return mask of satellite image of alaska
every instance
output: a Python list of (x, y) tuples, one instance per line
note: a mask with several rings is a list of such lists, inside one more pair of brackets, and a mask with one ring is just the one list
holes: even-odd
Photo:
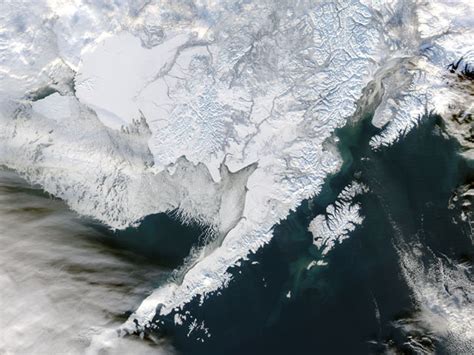
[(231, 355), (474, 354), (474, 0), (0, 0), (0, 355), (117, 355), (168, 354)]

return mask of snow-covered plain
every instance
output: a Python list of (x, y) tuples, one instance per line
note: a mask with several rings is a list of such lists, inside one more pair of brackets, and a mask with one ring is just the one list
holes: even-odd
[(468, 61), (474, 50), (471, 0), (422, 2), (361, 0), (329, 1), (138, 1), (34, 0), (1, 2), (0, 9), (0, 162), (67, 202), (74, 211), (96, 218), (116, 230), (137, 224), (146, 215), (177, 209), (184, 221), (191, 219), (210, 226), (219, 242), (202, 249), (180, 283), (170, 283), (148, 297), (124, 327), (128, 330), (149, 325), (161, 303), (160, 314), (167, 314), (196, 297), (203, 298), (229, 283), (228, 268), (269, 242), (273, 226), (306, 198), (317, 195), (325, 178), (339, 169), (341, 161), (331, 139), (333, 131), (371, 106), (376, 109), (373, 123), (386, 129), (372, 141), (374, 148), (392, 143), (430, 110), (449, 116), (450, 104), (464, 101), (447, 66), (463, 57)]

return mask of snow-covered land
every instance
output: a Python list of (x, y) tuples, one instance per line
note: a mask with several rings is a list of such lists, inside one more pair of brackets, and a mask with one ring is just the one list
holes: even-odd
[(345, 187), (338, 197), (334, 204), (329, 205), (326, 209), (326, 214), (317, 216), (311, 221), (308, 229), (313, 235), (313, 243), (320, 251), (323, 257), (338, 244), (349, 237), (349, 233), (354, 230), (359, 225), (363, 222), (363, 218), (360, 213), (361, 208), (360, 203), (353, 203), (354, 197), (368, 191), (366, 186), (357, 182), (353, 182)]
[[(0, 12), (0, 164), (11, 167), (52, 194), (65, 200), (74, 211), (96, 218), (116, 230), (137, 224), (146, 215), (178, 209), (184, 221), (191, 219), (210, 226), (221, 241), (202, 251), (179, 285), (171, 283), (151, 294), (132, 317), (143, 327), (151, 321), (159, 304), (163, 315), (197, 297), (204, 297), (229, 283), (228, 268), (272, 239), (272, 227), (305, 199), (318, 194), (326, 176), (337, 171), (342, 162), (329, 140), (336, 129), (369, 106), (376, 107), (373, 124), (387, 128), (373, 140), (373, 147), (391, 143), (416, 124), (422, 114), (432, 110), (448, 116), (451, 102), (463, 101), (447, 67), (462, 57), (469, 61), (474, 50), (472, 18), (473, 8), (471, 0), (425, 2), (360, 0), (330, 1), (139, 1), (34, 0), (1, 2)], [(132, 320), (125, 328), (136, 326)]]

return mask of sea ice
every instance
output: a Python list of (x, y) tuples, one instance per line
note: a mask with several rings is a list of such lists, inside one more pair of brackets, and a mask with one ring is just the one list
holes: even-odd
[[(148, 214), (177, 210), (185, 221), (191, 219), (209, 226), (214, 233), (214, 242), (199, 251), (179, 282), (163, 286), (144, 301), (124, 328), (136, 328), (133, 318), (144, 328), (155, 318), (158, 304), (160, 314), (167, 314), (196, 297), (203, 298), (230, 282), (228, 268), (270, 241), (273, 226), (305, 199), (318, 194), (325, 178), (338, 170), (342, 162), (331, 140), (334, 130), (370, 107), (375, 108), (374, 124), (385, 128), (372, 142), (374, 148), (394, 142), (404, 131), (413, 127), (424, 112), (432, 110), (445, 114), (454, 95), (446, 66), (473, 50), (471, 1), (444, 2), (368, 1), (233, 1), (209, 2), (34, 0), (0, 3), (0, 163), (14, 169), (49, 192), (65, 200), (74, 211), (96, 218), (115, 230), (136, 224)], [(334, 240), (331, 233), (313, 222), (322, 240)], [(355, 204), (349, 211), (355, 218), (359, 213)], [(331, 222), (319, 220), (323, 226)]]

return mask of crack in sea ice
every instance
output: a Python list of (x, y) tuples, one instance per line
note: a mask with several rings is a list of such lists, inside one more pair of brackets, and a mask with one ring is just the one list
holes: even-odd
[[(116, 230), (138, 224), (146, 215), (178, 209), (180, 217), (208, 225), (217, 233), (219, 242), (209, 246), (184, 274), (180, 283), (169, 283), (145, 300), (123, 329), (144, 329), (157, 314), (166, 314), (195, 298), (203, 299), (228, 283), (231, 277), (227, 269), (264, 245), (272, 238), (272, 227), (303, 201), (318, 194), (326, 177), (339, 169), (342, 161), (329, 138), (354, 115), (369, 83), (385, 88), (374, 116), (374, 124), (385, 128), (372, 142), (374, 148), (394, 143), (404, 132), (414, 127), (424, 112), (449, 113), (449, 105), (459, 99), (441, 75), (449, 64), (466, 55), (464, 47), (472, 48), (472, 29), (466, 16), (473, 7), (468, 1), (456, 1), (457, 6), (447, 6), (442, 0), (430, 3), (399, 1), (339, 1), (227, 2), (195, 4), (159, 2), (108, 4), (77, 1), (75, 5), (52, 1), (25, 2), (18, 7), (8, 1), (1, 6), (3, 28), (0, 40), (0, 163), (11, 167), (52, 194), (65, 200), (74, 211), (94, 217)], [(357, 204), (349, 210), (357, 222)], [(44, 87), (54, 90), (46, 97)], [(391, 91), (393, 81), (400, 83)]]

